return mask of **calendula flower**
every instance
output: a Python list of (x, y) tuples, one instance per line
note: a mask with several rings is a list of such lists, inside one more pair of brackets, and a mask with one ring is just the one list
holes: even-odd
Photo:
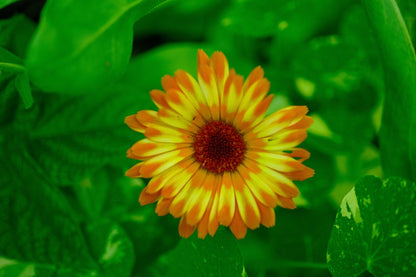
[(180, 219), (179, 234), (183, 237), (188, 237), (197, 229), (199, 238), (203, 238), (209, 233), (212, 237), (220, 225), (229, 226), (236, 238), (244, 238), (248, 228), (255, 229), (261, 224), (269, 228), (275, 224), (275, 214), (274, 209), (277, 205), (291, 209), (295, 208), (294, 198), (300, 193), (292, 180), (303, 180), (312, 176), (315, 172), (301, 163), (310, 156), (308, 151), (297, 147), (307, 136), (306, 130), (312, 123), (312, 119), (306, 115), (308, 110), (306, 106), (291, 106), (264, 117), (274, 95), (267, 95), (270, 85), (261, 67), (256, 67), (245, 80), (232, 69), (230, 71), (227, 59), (222, 52), (215, 52), (210, 59), (204, 51), (198, 50), (197, 80), (185, 71), (179, 70), (172, 76), (167, 75), (162, 78), (163, 90), (151, 90), (150, 95), (159, 111), (144, 110), (127, 117), (125, 121), (131, 129), (144, 134), (145, 138), (135, 143), (128, 151), (128, 157), (141, 161), (126, 172), (127, 176), (134, 178), (150, 178), (149, 182), (140, 194), (139, 201), (143, 206), (157, 201), (155, 212), (161, 216), (169, 213)]

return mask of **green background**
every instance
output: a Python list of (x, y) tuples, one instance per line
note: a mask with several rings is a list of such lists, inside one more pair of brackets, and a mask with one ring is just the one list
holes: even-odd
[[(416, 91), (416, 2), (412, 0), (198, 0), (61, 0), (33, 1), (0, 0), (0, 276), (330, 276), (416, 276)], [(209, 55), (218, 50), (224, 52), (233, 68), (246, 77), (255, 66), (261, 65), (271, 83), (271, 92), (275, 95), (269, 113), (288, 105), (307, 105), (315, 121), (302, 147), (311, 152), (311, 158), (304, 163), (317, 171), (313, 178), (297, 183), (301, 192), (296, 210), (276, 209), (276, 227), (250, 230), (244, 240), (236, 240), (227, 228), (220, 228), (214, 237), (181, 239), (177, 230), (178, 221), (170, 216), (158, 217), (154, 212), (154, 205), (141, 207), (136, 200), (148, 180), (126, 178), (123, 173), (135, 163), (125, 157), (126, 150), (143, 136), (132, 131), (123, 123), (124, 117), (143, 109), (156, 109), (148, 93), (151, 89), (161, 89), (161, 76), (183, 69), (196, 76), (196, 49), (204, 49)]]

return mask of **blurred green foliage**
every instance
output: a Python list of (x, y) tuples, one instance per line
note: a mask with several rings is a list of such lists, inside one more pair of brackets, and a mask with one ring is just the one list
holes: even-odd
[[(180, 276), (353, 276), (369, 274), (376, 276), (416, 276), (416, 223), (414, 219), (416, 140), (416, 63), (414, 52), (416, 37), (416, 3), (411, 0), (293, 0), (289, 1), (249, 0), (178, 0), (24, 1), (0, 1), (0, 276)], [(257, 65), (261, 65), (271, 83), (271, 93), (276, 94), (270, 111), (292, 104), (308, 106), (315, 121), (303, 146), (311, 152), (311, 158), (304, 163), (317, 171), (315, 177), (298, 183), (301, 195), (297, 200), (298, 210), (277, 209), (276, 227), (248, 232), (244, 240), (236, 241), (227, 228), (220, 229), (214, 237), (179, 239), (176, 218), (156, 216), (153, 206), (138, 207), (137, 198), (147, 181), (126, 179), (123, 172), (133, 164), (125, 156), (125, 151), (141, 137), (128, 129), (123, 122), (124, 117), (143, 109), (154, 109), (148, 91), (161, 87), (160, 78), (181, 68), (196, 75), (196, 52), (200, 47), (210, 53), (216, 50), (223, 51), (236, 71), (245, 76)]]

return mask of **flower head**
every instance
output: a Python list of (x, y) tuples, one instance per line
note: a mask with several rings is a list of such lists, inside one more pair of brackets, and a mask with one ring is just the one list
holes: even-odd
[(181, 236), (188, 237), (197, 229), (199, 238), (203, 238), (209, 233), (212, 237), (220, 225), (229, 226), (236, 238), (244, 238), (248, 228), (255, 229), (261, 224), (269, 228), (275, 224), (274, 208), (278, 205), (282, 207), (291, 209), (295, 208), (294, 198), (300, 193), (292, 180), (303, 180), (313, 176), (314, 171), (301, 163), (310, 156), (308, 151), (297, 147), (307, 136), (306, 130), (312, 123), (312, 119), (306, 115), (308, 110), (306, 106), (290, 106), (264, 117), (274, 95), (267, 95), (270, 85), (261, 67), (256, 67), (245, 80), (229, 67), (227, 59), (222, 52), (215, 52), (210, 59), (203, 50), (198, 50), (197, 80), (185, 71), (179, 70), (172, 76), (167, 75), (162, 78), (163, 90), (152, 90), (150, 94), (159, 111), (144, 110), (127, 117), (125, 121), (131, 129), (144, 134), (145, 138), (135, 143), (127, 152), (129, 157), (141, 161), (126, 172), (127, 176), (134, 178), (151, 178), (139, 197), (139, 202), (144, 205), (156, 202), (156, 213), (161, 216), (169, 213), (180, 219), (179, 232)]

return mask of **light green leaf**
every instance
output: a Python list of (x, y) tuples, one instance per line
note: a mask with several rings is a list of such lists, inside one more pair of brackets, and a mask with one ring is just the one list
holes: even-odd
[(29, 78), (26, 72), (20, 74), (18, 74), (15, 79), (15, 85), (18, 92), (22, 99), (24, 106), (26, 109), (30, 108), (33, 104), (34, 100), (33, 99)]
[(189, 238), (181, 240), (175, 249), (160, 258), (156, 264), (156, 271), (153, 276), (185, 276), (204, 277), (213, 276), (242, 277), (244, 269), (242, 258), (235, 238), (229, 230), (223, 229), (219, 229), (214, 237), (208, 237), (203, 240), (197, 238), (196, 234)]
[(335, 221), (328, 247), (327, 260), (331, 273), (335, 276), (357, 276), (367, 270), (375, 276), (416, 276), (416, 217), (416, 208), (414, 204), (416, 199), (416, 183), (395, 177), (382, 181), (376, 177), (368, 176), (361, 179), (356, 185), (345, 197), (342, 202)]
[(335, 181), (336, 174), (334, 158), (331, 156), (320, 152), (312, 148), (305, 146), (312, 154), (308, 160), (303, 163), (311, 168), (315, 169), (315, 175), (311, 178), (303, 181), (295, 182), (301, 192), (302, 196), (307, 199), (309, 206), (319, 206), (328, 201), (328, 195), (334, 185)]
[(86, 232), (91, 250), (94, 257), (98, 262), (101, 268), (101, 276), (110, 276), (108, 277), (116, 276), (121, 277), (126, 276), (130, 276), (133, 267), (134, 257), (134, 251), (132, 243), (122, 228), (117, 224), (108, 220), (90, 223), (86, 227)]
[(124, 122), (124, 118), (128, 115), (133, 114), (147, 106), (150, 106), (150, 98), (146, 92), (138, 93), (115, 90), (107, 91), (97, 95), (88, 94), (78, 97), (71, 97), (53, 94), (39, 95), (39, 103), (49, 103), (40, 107), (40, 115), (33, 124), (25, 142), (30, 152), (54, 183), (62, 185), (71, 185), (79, 182), (94, 171), (107, 164), (111, 164), (125, 168), (129, 161), (126, 157), (126, 151), (141, 135), (131, 130)]
[(20, 1), (18, 0), (1, 0), (0, 3), (0, 9), (1, 9), (11, 4)]
[(21, 59), (2, 47), (0, 47), (0, 71), (17, 72), (19, 73), (25, 71), (25, 67), (24, 67), (22, 59)]
[(30, 108), (33, 104), (33, 98), (29, 79), (27, 74), (26, 69), (23, 65), (21, 59), (5, 49), (0, 46), (0, 75), (3, 71), (6, 72), (11, 73), (16, 75), (14, 82), (16, 89), (20, 95), (26, 109)]
[[(321, 150), (332, 155), (334, 151), (344, 153), (359, 152), (371, 141), (375, 132), (372, 122), (372, 113), (378, 101), (378, 92), (367, 75), (371, 68), (365, 52), (346, 42), (338, 36), (329, 36), (312, 40), (298, 51), (292, 61), (291, 67), (294, 77), (294, 84), (299, 95), (291, 95), (294, 102), (307, 101), (308, 105), (318, 114), (329, 131), (327, 136), (312, 136), (307, 140)], [(317, 126), (318, 122), (311, 129)]]
[[(192, 76), (196, 77), (197, 59), (197, 50), (200, 48), (204, 48), (203, 45), (187, 43), (177, 43), (175, 44), (169, 44), (153, 49), (134, 58), (129, 65), (126, 73), (120, 81), (121, 86), (127, 86), (131, 89), (131, 84), (137, 85), (136, 86), (135, 90), (146, 92), (156, 88), (161, 88), (161, 79), (165, 74), (173, 75), (176, 70), (181, 69), (189, 72)], [(138, 76), (143, 76), (139, 81)]]
[(127, 66), (131, 54), (133, 35), (133, 23), (159, 5), (165, 1), (161, 0), (128, 0), (124, 1), (104, 0), (95, 0), (91, 1), (75, 0), (66, 1), (50, 0), (46, 4), (42, 13), (39, 25), (28, 51), (27, 65), (30, 77), (35, 85), (48, 92), (63, 92), (74, 93), (95, 91), (98, 86), (106, 84), (120, 76)]
[(5, 48), (16, 54), (18, 56), (22, 58), (26, 57), (26, 51), (36, 26), (34, 22), (23, 14), (17, 14), (12, 17), (0, 21), (0, 46)]
[[(7, 153), (1, 153), (0, 158), (0, 209), (2, 213), (2, 219), (0, 223), (0, 253), (2, 264), (0, 271), (6, 273), (17, 272), (34, 273), (38, 276), (68, 276), (73, 275), (87, 276), (96, 274), (98, 268), (90, 255), (82, 233), (62, 193), (43, 176), (31, 157), (23, 151), (22, 147), (8, 143)], [(10, 265), (4, 268), (4, 264)]]
[(380, 130), (380, 143), (382, 162), (384, 173), (386, 177), (395, 176), (416, 180), (416, 129), (416, 57), (414, 49), (404, 21), (395, 0), (365, 0), (364, 3), (370, 23), (374, 31), (376, 40), (380, 48), (383, 65), (386, 90), (385, 89), (384, 105), (381, 129)]
[[(275, 1), (260, 0), (260, 1), (249, 0), (247, 1), (234, 1), (223, 17), (222, 24), (234, 32), (239, 34), (257, 37), (261, 37), (273, 35), (277, 33), (279, 37), (282, 36), (283, 42), (290, 43), (296, 37), (302, 40), (312, 35), (324, 27), (328, 22), (332, 22), (349, 2), (344, 0), (340, 1), (329, 0), (321, 1), (313, 1), (297, 0), (288, 2), (279, 0)], [(303, 24), (306, 20), (310, 24)]]

